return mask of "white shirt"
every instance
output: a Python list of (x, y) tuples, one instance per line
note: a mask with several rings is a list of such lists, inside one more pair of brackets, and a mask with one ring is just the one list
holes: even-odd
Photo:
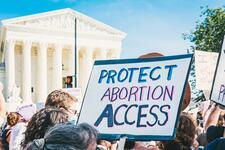
[(9, 145), (9, 150), (20, 150), (21, 148), (21, 144), (25, 137), (24, 133), (26, 130), (26, 128), (27, 124), (23, 122), (20, 122), (18, 123), (13, 127), (11, 131), (11, 135)]

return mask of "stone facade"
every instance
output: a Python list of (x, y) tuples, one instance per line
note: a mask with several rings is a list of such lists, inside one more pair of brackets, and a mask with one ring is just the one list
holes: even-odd
[[(84, 92), (94, 60), (99, 59), (110, 59), (119, 58), (122, 47), (122, 42), (126, 35), (125, 33), (100, 22), (71, 9), (63, 9), (54, 11), (27, 16), (4, 20), (1, 21), (1, 32), (0, 37), (1, 45), (1, 51), (0, 55), (2, 61), (5, 65), (5, 86), (6, 88), (5, 95), (9, 96), (10, 91), (15, 85), (21, 89), (21, 95), (23, 101), (27, 102), (31, 101), (36, 102), (42, 102), (45, 100), (48, 93), (55, 89), (60, 89), (64, 87), (63, 78), (67, 76), (73, 76), (75, 73), (75, 59), (78, 67), (78, 87), (80, 87), (82, 92)], [(77, 58), (75, 58), (74, 38), (75, 18), (77, 19)]]

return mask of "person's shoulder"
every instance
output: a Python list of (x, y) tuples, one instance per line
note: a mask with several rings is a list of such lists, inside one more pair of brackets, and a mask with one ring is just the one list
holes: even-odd
[(26, 128), (27, 124), (23, 122), (21, 122), (17, 123), (13, 128), (12, 126), (12, 132), (16, 131), (17, 132), (22, 130), (26, 130)]
[(27, 124), (23, 122), (20, 122), (16, 124), (13, 128), (18, 128), (25, 127)]
[(218, 150), (225, 149), (225, 138), (223, 137), (219, 138), (218, 138), (209, 143), (206, 147), (205, 150)]

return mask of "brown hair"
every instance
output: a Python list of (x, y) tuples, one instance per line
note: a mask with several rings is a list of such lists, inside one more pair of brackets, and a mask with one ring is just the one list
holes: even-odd
[(27, 126), (27, 128), (25, 132), (25, 138), (22, 144), (24, 148), (29, 142), (31, 142), (35, 139), (43, 138), (47, 130), (55, 125), (59, 123), (63, 123), (67, 121), (67, 114), (61, 110), (57, 108), (48, 107), (48, 108), (41, 109), (40, 111), (35, 114), (34, 115), (29, 122)]
[(189, 150), (190, 150), (192, 145), (194, 141), (195, 136), (196, 126), (192, 118), (187, 114), (182, 113), (180, 116), (179, 123), (179, 124), (176, 131), (176, 139), (172, 141), (170, 141), (162, 142), (163, 149), (167, 150), (172, 149)]
[(45, 135), (43, 139), (35, 139), (31, 144), (26, 147), (26, 150), (61, 150), (59, 149), (67, 150), (65, 149), (72, 150), (87, 150), (92, 145), (93, 149), (96, 142), (98, 131), (93, 127), (88, 124), (84, 123), (78, 124), (80, 125), (76, 125), (69, 123), (64, 123), (66, 124), (62, 124), (58, 124), (50, 129)]
[(61, 90), (56, 90), (52, 92), (48, 95), (45, 105), (45, 107), (50, 107), (63, 108), (67, 110), (70, 108), (70, 102), (77, 102), (78, 100), (74, 97), (72, 96), (68, 93)]
[(16, 125), (20, 118), (20, 115), (18, 113), (14, 112), (10, 112), (7, 116), (7, 124), (12, 127)]
[(183, 143), (190, 146), (193, 144), (195, 136), (196, 126), (194, 122), (191, 117), (187, 114), (181, 114), (179, 122), (179, 125), (177, 129), (177, 139), (181, 141)]

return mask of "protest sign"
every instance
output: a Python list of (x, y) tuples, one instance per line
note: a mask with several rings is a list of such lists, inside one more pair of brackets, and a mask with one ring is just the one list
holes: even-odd
[(225, 106), (225, 43), (223, 40), (223, 45), (218, 59), (216, 71), (215, 71), (213, 83), (211, 92), (210, 99), (211, 100), (224, 106)]
[[(218, 57), (218, 53), (214, 52), (197, 51), (196, 49), (195, 54), (195, 65), (196, 83), (196, 88), (199, 90), (208, 91), (210, 92), (213, 80), (213, 76), (216, 68), (216, 65)], [(208, 96), (207, 98), (209, 98)]]
[(78, 101), (76, 105), (77, 111), (79, 112), (81, 107), (82, 101), (82, 97), (81, 99), (82, 95), (82, 91), (81, 88), (63, 88), (62, 90), (68, 93), (78, 99)]
[[(187, 83), (186, 86), (184, 98), (183, 103), (181, 109), (182, 110), (187, 109), (185, 108), (189, 105), (191, 97), (191, 91), (189, 83)], [(149, 58), (158, 57), (165, 56), (163, 54), (156, 52), (150, 52), (152, 53), (145, 54), (140, 56), (139, 58)]]
[(81, 88), (63, 88), (62, 90), (70, 94), (75, 97), (80, 97), (82, 94)]
[(142, 140), (159, 140), (163, 139), (167, 140), (175, 138), (175, 127), (177, 123), (179, 112), (184, 95), (185, 85), (187, 81), (192, 57), (192, 54), (174, 56), (137, 59), (109, 60), (95, 61), (84, 98), (78, 122), (79, 123), (85, 122), (90, 124), (100, 131), (100, 138), (105, 139), (118, 139), (125, 136), (129, 139)]

